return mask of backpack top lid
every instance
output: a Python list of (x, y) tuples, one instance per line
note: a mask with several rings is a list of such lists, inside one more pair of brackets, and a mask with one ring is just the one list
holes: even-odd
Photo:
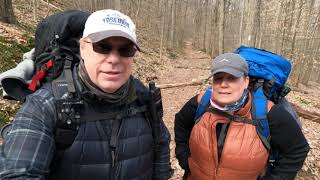
[(35, 52), (34, 56), (35, 66), (35, 73), (29, 86), (29, 91), (34, 92), (37, 88), (37, 86), (55, 79), (59, 76), (63, 70), (66, 60), (72, 61), (71, 66), (72, 67), (80, 61), (79, 54), (79, 40), (81, 37), (84, 29), (85, 23), (90, 14), (90, 13), (77, 10), (69, 10), (67, 11), (59, 12), (50, 16), (46, 18), (38, 24), (35, 35)]
[(82, 36), (83, 31), (85, 23), (90, 13), (77, 10), (70, 10), (66, 11), (60, 12), (47, 17), (38, 24), (36, 29), (35, 36), (35, 57), (37, 57), (44, 52), (53, 50), (51, 48), (54, 39), (56, 39), (56, 35), (60, 36), (57, 43), (58, 43), (71, 49), (74, 53), (79, 54), (79, 40)]
[(270, 93), (278, 92), (281, 91), (285, 84), (291, 71), (291, 65), (290, 61), (285, 58), (281, 56), (265, 50), (259, 49), (251, 47), (242, 46), (235, 50), (235, 52), (241, 55), (247, 62), (249, 66), (249, 76), (269, 81), (273, 79), (275, 81)]

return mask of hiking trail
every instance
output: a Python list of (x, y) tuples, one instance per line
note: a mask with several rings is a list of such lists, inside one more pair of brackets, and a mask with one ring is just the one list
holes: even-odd
[[(197, 80), (206, 79), (210, 74), (210, 70), (211, 58), (206, 54), (200, 51), (194, 50), (191, 42), (185, 42), (184, 55), (173, 60), (168, 61), (168, 64), (165, 69), (158, 71), (158, 80), (157, 84), (167, 84), (186, 83), (190, 82)], [(164, 112), (164, 120), (166, 124), (169, 129), (171, 136), (170, 150), (171, 152), (171, 160), (172, 166), (174, 170), (174, 176), (170, 179), (182, 179), (183, 171), (180, 167), (174, 153), (175, 146), (174, 139), (174, 116), (190, 98), (199, 93), (204, 86), (190, 86), (176, 87), (164, 89), (161, 89)]]

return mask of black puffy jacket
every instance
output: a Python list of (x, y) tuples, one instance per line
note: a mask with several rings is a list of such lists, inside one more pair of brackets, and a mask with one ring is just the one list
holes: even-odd
[[(150, 119), (146, 118), (146, 114), (142, 112), (136, 114), (122, 119), (110, 119), (107, 114), (110, 112), (116, 112), (125, 111), (129, 108), (138, 108), (142, 106), (137, 94), (132, 102), (120, 104), (112, 104), (98, 100), (94, 97), (86, 97), (84, 107), (81, 116), (85, 118), (78, 131), (78, 133), (72, 145), (68, 148), (62, 151), (58, 151), (53, 163), (53, 171), (48, 179), (89, 179), (91, 178), (96, 180), (103, 179), (128, 180), (130, 179), (135, 180), (168, 179), (171, 175), (169, 147), (170, 139), (170, 135), (162, 119), (159, 125), (161, 129), (160, 137), (156, 139), (153, 136), (153, 130), (151, 124)], [(135, 91), (144, 89), (142, 83), (138, 80), (133, 78)], [(117, 135), (115, 148), (111, 145), (113, 130)], [(98, 121), (90, 121), (90, 118), (99, 119)]]
[[(153, 179), (158, 180), (165, 180), (169, 179), (172, 173), (170, 165), (170, 153), (169, 149), (170, 135), (162, 119), (157, 125), (161, 130), (158, 137), (153, 139), (151, 126), (144, 113), (138, 113), (129, 117), (122, 119), (119, 128), (117, 135), (117, 142), (115, 147), (110, 146), (111, 135), (117, 120), (106, 117), (104, 112), (111, 111), (117, 111), (126, 108), (124, 105), (110, 104), (102, 101), (98, 101), (94, 98), (86, 98), (81, 115), (84, 121), (80, 126), (75, 139), (70, 147), (65, 149), (60, 149), (56, 146), (55, 135), (54, 136), (57, 116), (57, 108), (51, 87), (46, 85), (34, 93), (28, 96), (26, 101), (23, 106), (19, 111), (13, 123), (11, 132), (7, 136), (0, 152), (0, 179), (52, 179), (83, 180), (87, 179), (98, 180), (112, 179), (123, 180), (149, 180)], [(127, 105), (132, 106), (140, 105), (137, 97)], [(89, 121), (94, 117), (99, 117), (99, 121)]]

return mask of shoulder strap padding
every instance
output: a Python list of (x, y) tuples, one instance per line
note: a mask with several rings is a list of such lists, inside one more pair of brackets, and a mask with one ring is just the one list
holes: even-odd
[[(195, 116), (194, 121), (195, 119), (195, 125), (198, 121), (199, 123), (200, 118), (204, 113), (209, 106), (210, 104), (210, 100), (212, 92), (212, 90), (209, 86), (209, 89), (208, 87), (204, 93), (200, 93), (198, 96), (198, 105)], [(201, 97), (201, 101), (200, 99)]]
[(259, 136), (265, 147), (269, 150), (271, 149), (270, 142), (271, 139), (269, 127), (267, 116), (268, 111), (271, 109), (272, 105), (271, 101), (268, 101), (268, 100), (263, 91), (263, 87), (261, 85), (260, 87), (256, 89), (253, 93), (252, 108), (252, 119), (255, 120), (259, 121), (261, 126), (256, 126), (257, 133)]

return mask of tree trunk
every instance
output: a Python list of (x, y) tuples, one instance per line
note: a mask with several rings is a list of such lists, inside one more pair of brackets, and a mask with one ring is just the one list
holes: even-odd
[(211, 43), (211, 50), (210, 54), (212, 57), (216, 56), (219, 52), (219, 48), (217, 42), (218, 44), (219, 33), (216, 29), (218, 28), (218, 9), (219, 9), (217, 1), (215, 1), (214, 6), (214, 8), (212, 8), (212, 12), (213, 16), (212, 18), (211, 35), (212, 36)]
[(218, 3), (218, 21), (219, 37), (219, 46), (218, 44), (219, 50), (219, 54), (222, 54), (224, 51), (224, 0), (219, 0)]
[(316, 82), (319, 83), (320, 83), (320, 68), (318, 66), (317, 70), (318, 68), (318, 74)]
[(194, 18), (194, 27), (196, 27), (198, 28), (194, 30), (194, 41), (195, 43), (194, 42), (195, 47), (199, 49), (200, 47), (201, 49), (201, 29), (202, 15), (203, 11), (202, 9), (202, 5), (201, 1), (197, 1), (196, 4), (195, 12), (193, 16)]
[(117, 10), (121, 11), (121, 4), (120, 0), (114, 0), (114, 9)]
[(176, 0), (175, 5), (175, 21), (174, 38), (175, 36), (174, 41), (174, 47), (177, 48), (180, 46), (180, 39), (181, 31), (183, 31), (182, 24), (183, 23), (182, 18), (182, 0)]
[(314, 59), (312, 58), (310, 58), (310, 60), (309, 58), (305, 69), (303, 75), (302, 73), (301, 83), (307, 86), (311, 76), (313, 68), (313, 66), (314, 62), (313, 64)]
[(289, 58), (292, 59), (294, 58), (295, 50), (296, 37), (299, 23), (300, 22), (300, 18), (301, 16), (303, 3), (300, 0), (299, 2), (299, 10), (297, 16), (297, 18), (293, 27), (292, 33), (291, 46), (291, 53), (289, 54)]
[(244, 9), (247, 15), (249, 16), (245, 17), (246, 19), (246, 25), (243, 30), (243, 35), (242, 44), (244, 44), (250, 46), (255, 46), (257, 35), (259, 30), (260, 18), (260, 8), (261, 0), (250, 0), (244, 5), (248, 6)]
[(287, 42), (286, 42), (288, 38), (288, 28), (290, 27), (288, 27), (290, 23), (290, 18), (288, 18), (289, 14), (291, 13), (290, 10), (290, 3), (292, 2), (288, 1), (285, 1), (284, 10), (285, 11), (284, 16), (284, 22), (282, 24), (282, 35), (280, 39), (281, 41), (281, 45), (279, 49), (278, 54), (282, 55), (286, 55), (286, 51), (285, 47), (287, 46)]
[(310, 21), (311, 19), (311, 12), (312, 12), (315, 0), (311, 0), (311, 1), (308, 5), (308, 10), (306, 20), (306, 25), (304, 27), (304, 32), (306, 39), (304, 42), (303, 49), (304, 54), (309, 54), (305, 51), (309, 50), (309, 46), (311, 37), (310, 38), (311, 34), (310, 36), (311, 33), (310, 28), (312, 26)]
[[(183, 27), (187, 27), (187, 28), (190, 26), (187, 26), (187, 22), (188, 18), (187, 19), (187, 14), (189, 7), (188, 8), (189, 4), (189, 0), (186, 0), (186, 3), (184, 11), (182, 20), (183, 24)], [(187, 32), (187, 29), (182, 29), (180, 43), (184, 44), (183, 43), (183, 41), (186, 37), (185, 36)]]
[(254, 17), (254, 22), (253, 27), (255, 27), (251, 30), (253, 30), (252, 34), (253, 38), (252, 37), (253, 43), (251, 43), (255, 46), (259, 45), (258, 44), (258, 34), (261, 30), (261, 25), (260, 18), (261, 8), (262, 10), (261, 5), (262, 5), (261, 0), (256, 0), (256, 3)]
[(214, 10), (216, 5), (212, 3), (212, 1), (209, 2), (211, 2), (210, 6), (211, 7), (213, 7), (208, 9), (212, 9), (208, 11), (210, 12), (209, 15), (209, 25), (208, 32), (209, 30), (208, 41), (208, 48), (207, 52), (211, 57), (213, 54), (213, 47), (214, 37), (213, 33), (214, 34), (215, 23), (214, 19), (215, 21), (215, 10)]
[(281, 24), (282, 24), (281, 21), (282, 10), (283, 6), (283, 2), (281, 0), (279, 3), (278, 1), (277, 14), (276, 16), (277, 20), (276, 18), (277, 31), (275, 33), (273, 43), (274, 41), (273, 52), (277, 53), (279, 48), (279, 40), (281, 37), (280, 38), (281, 31), (281, 27), (282, 29)]
[(242, 40), (243, 26), (244, 17), (246, 4), (246, 2), (245, 4), (246, 0), (242, 0), (241, 13), (241, 17), (239, 31), (239, 46), (242, 45)]
[[(264, 14), (263, 16), (260, 16), (260, 29), (259, 33), (258, 44), (257, 46), (259, 49), (262, 48), (262, 42), (263, 37), (265, 34), (267, 26), (266, 24), (268, 23), (266, 21), (268, 17), (268, 11), (269, 10), (264, 10)], [(261, 3), (262, 8), (261, 8), (263, 12), (263, 9), (265, 9), (265, 4), (263, 4)], [(265, 46), (264, 48), (266, 49)], [(264, 45), (266, 45), (265, 43)]]
[(175, 36), (174, 38), (175, 31), (175, 23), (176, 25), (175, 21), (176, 15), (175, 11), (176, 7), (175, 8), (176, 1), (174, 0), (172, 0), (171, 9), (171, 22), (170, 37), (170, 48), (173, 49), (174, 47)]
[(300, 67), (296, 69), (294, 69), (298, 72), (294, 74), (298, 74), (296, 80), (298, 82), (294, 83), (297, 85), (300, 83), (307, 84), (308, 82), (308, 77), (310, 77), (309, 72), (304, 72), (307, 71), (312, 71), (313, 62), (310, 62), (314, 60), (313, 59), (307, 51), (309, 50), (310, 41), (311, 37), (309, 27), (311, 26), (310, 22), (311, 14), (314, 4), (314, 0), (310, 0), (312, 1), (308, 4), (307, 5), (307, 15), (306, 19), (305, 17), (306, 23), (303, 28), (303, 32), (305, 39), (302, 47), (300, 47), (300, 50), (303, 54), (303, 58), (301, 58), (299, 62), (295, 62), (295, 67)]
[(136, 11), (134, 21), (137, 28), (138, 26), (138, 18), (140, 10), (141, 2), (141, 0), (136, 0), (138, 1), (137, 6), (137, 10)]
[(317, 47), (315, 44), (315, 38), (313, 38), (310, 47), (316, 47), (314, 51), (312, 55), (309, 55), (310, 59), (309, 57), (307, 65), (305, 72), (304, 70), (305, 74), (304, 72), (301, 82), (301, 83), (305, 85), (308, 85), (308, 83), (310, 79), (314, 69), (313, 66), (314, 68), (314, 59), (315, 61), (314, 57), (318, 57), (316, 55), (318, 51), (318, 50), (320, 47), (320, 41), (317, 45)]
[(205, 4), (204, 7), (205, 11), (204, 24), (204, 28), (203, 39), (203, 43), (202, 45), (204, 50), (208, 49), (207, 48), (207, 47), (206, 45), (208, 40), (207, 39), (207, 27), (208, 11), (208, 0), (205, 0)]
[[(161, 28), (160, 43), (160, 53), (159, 58), (161, 62), (162, 59), (163, 43), (164, 39), (165, 22), (165, 17), (164, 8), (163, 10), (162, 5), (160, 8), (161, 12)], [(163, 6), (166, 7), (165, 4), (168, 2), (164, 1), (163, 3), (165, 3)]]
[(17, 22), (16, 19), (14, 15), (12, 4), (12, 0), (0, 0), (0, 21), (7, 23), (14, 24), (18, 23)]

